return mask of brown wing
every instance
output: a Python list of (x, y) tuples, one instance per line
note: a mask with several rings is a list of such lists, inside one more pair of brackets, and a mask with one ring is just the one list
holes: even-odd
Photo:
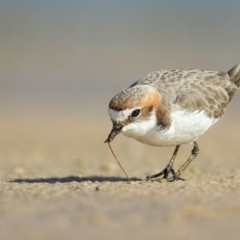
[(140, 84), (147, 84), (156, 87), (159, 91), (162, 96), (165, 103), (167, 105), (171, 108), (178, 109), (186, 109), (190, 111), (205, 110), (208, 116), (216, 118), (220, 117), (224, 112), (224, 110), (238, 88), (235, 84), (231, 82), (228, 74), (222, 72), (198, 70), (185, 69), (183, 70), (164, 70), (156, 72), (150, 74), (145, 78), (141, 79), (132, 85), (132, 86)]

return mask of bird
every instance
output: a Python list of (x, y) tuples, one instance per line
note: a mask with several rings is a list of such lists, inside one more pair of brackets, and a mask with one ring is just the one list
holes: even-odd
[[(232, 68), (228, 72), (193, 69), (166, 69), (153, 72), (135, 82), (126, 89), (121, 91), (111, 99), (108, 107), (108, 111), (112, 124), (112, 129), (105, 142), (110, 143), (119, 133), (145, 144), (158, 147), (165, 147), (176, 146), (169, 163), (161, 172), (146, 177), (146, 180), (157, 180), (164, 179), (168, 182), (173, 182), (177, 180), (186, 180), (180, 177), (190, 163), (196, 158), (199, 152), (199, 148), (197, 142), (198, 138), (202, 135), (224, 115), (225, 109), (240, 86), (240, 63)], [(174, 162), (180, 147), (182, 144), (192, 144), (193, 146), (189, 157), (176, 173), (174, 169)]]

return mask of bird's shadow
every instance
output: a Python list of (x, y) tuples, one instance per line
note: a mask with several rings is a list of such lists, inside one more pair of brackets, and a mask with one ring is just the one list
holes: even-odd
[[(110, 177), (98, 176), (81, 177), (75, 176), (68, 176), (66, 177), (60, 177), (40, 178), (21, 178), (9, 181), (9, 182), (16, 183), (47, 183), (51, 184), (60, 183), (79, 182), (79, 183), (84, 182), (90, 181), (91, 182), (107, 182), (105, 181), (112, 182), (128, 182), (127, 178), (111, 176)], [(135, 178), (130, 178), (130, 181), (140, 181), (143, 179)]]

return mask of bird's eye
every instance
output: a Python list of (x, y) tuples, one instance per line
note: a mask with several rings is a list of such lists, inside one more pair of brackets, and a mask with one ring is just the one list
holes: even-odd
[(140, 109), (137, 109), (133, 111), (131, 115), (131, 117), (137, 117), (140, 113)]

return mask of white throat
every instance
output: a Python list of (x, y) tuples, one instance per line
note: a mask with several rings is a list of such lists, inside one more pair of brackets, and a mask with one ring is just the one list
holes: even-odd
[(149, 131), (151, 131), (155, 129), (157, 125), (156, 110), (152, 110), (152, 111), (148, 119), (146, 120), (139, 119), (138, 121), (134, 121), (123, 127), (122, 132), (125, 135), (136, 139), (140, 137), (141, 138), (147, 135)]

